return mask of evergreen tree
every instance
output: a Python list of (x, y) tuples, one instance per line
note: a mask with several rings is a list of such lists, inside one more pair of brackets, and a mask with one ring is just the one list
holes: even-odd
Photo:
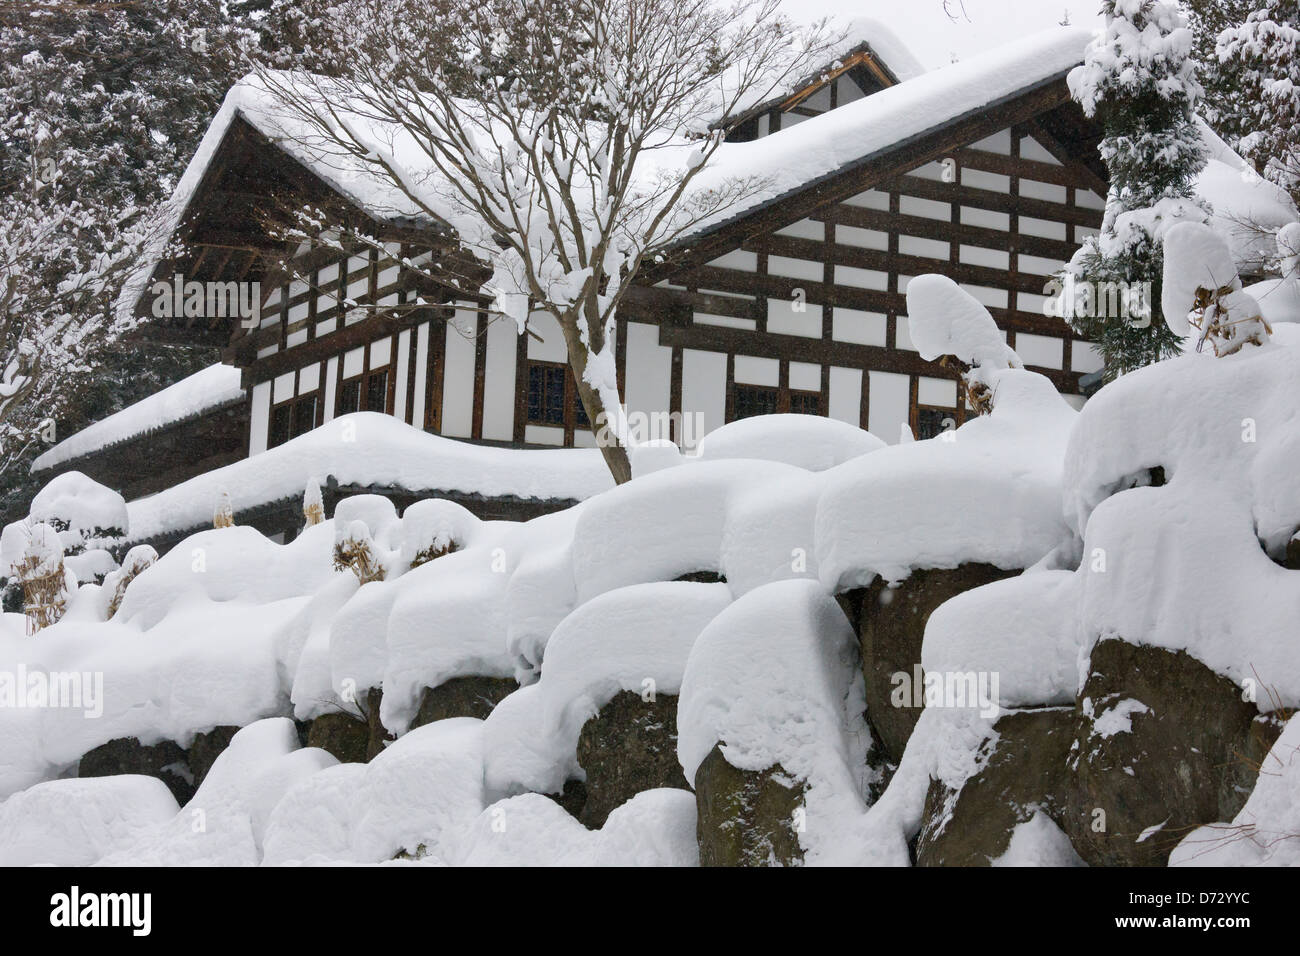
[(1201, 92), (1192, 58), (1192, 33), (1174, 0), (1106, 0), (1102, 8), (1107, 20), (1103, 33), (1088, 47), (1084, 64), (1069, 75), (1070, 90), (1087, 115), (1098, 119), (1105, 133), (1099, 148), (1111, 176), (1101, 234), (1087, 239), (1064, 273), (1075, 287), (1095, 290), (1104, 283), (1119, 283), (1142, 299), (1148, 315), (1119, 314), (1101, 306), (1106, 297), (1090, 295), (1094, 309), (1067, 309), (1066, 316), (1078, 333), (1097, 344), (1104, 359), (1107, 379), (1175, 354), (1180, 342), (1157, 313), (1161, 299), (1162, 237), (1168, 227), (1179, 220), (1206, 221), (1207, 212), (1194, 197), (1194, 180), (1205, 164), (1205, 153), (1194, 115)]
[(1213, 73), (1217, 85), (1232, 88), (1237, 94), (1237, 110), (1231, 130), (1234, 145), (1264, 176), (1285, 188), (1300, 206), (1300, 0), (1254, 0), (1261, 5), (1238, 24), (1224, 29), (1216, 38)]

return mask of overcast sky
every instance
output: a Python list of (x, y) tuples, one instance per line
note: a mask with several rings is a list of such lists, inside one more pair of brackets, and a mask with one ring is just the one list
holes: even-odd
[(942, 0), (782, 0), (786, 12), (791, 18), (806, 22), (826, 15), (846, 20), (863, 16), (875, 18), (885, 23), (903, 40), (922, 63), (932, 68), (950, 62), (953, 56), (969, 56), (994, 46), (1060, 23), (1068, 13), (1071, 24), (1089, 27), (1100, 25), (1099, 0), (963, 0), (950, 0), (949, 8), (957, 18), (952, 20), (945, 12)]

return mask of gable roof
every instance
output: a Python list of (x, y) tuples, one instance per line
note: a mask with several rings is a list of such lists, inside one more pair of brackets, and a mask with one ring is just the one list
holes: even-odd
[[(1070, 101), (1064, 77), (1082, 61), (1091, 31), (1058, 26), (938, 69), (910, 76), (898, 84), (756, 140), (724, 143), (696, 180), (693, 189), (706, 192), (735, 177), (752, 179), (757, 186), (744, 198), (697, 225), (673, 245), (693, 258), (740, 244), (743, 234), (772, 226), (762, 215), (802, 195), (805, 205), (835, 200), (835, 186), (855, 171), (875, 167), (886, 178), (888, 160), (919, 165), (933, 157), (924, 153), (941, 131), (964, 127), (989, 133)], [(305, 134), (254, 78), (246, 78), (233, 87), (168, 204), (170, 231), (178, 226), (225, 137), (235, 123), (243, 121), (344, 198), (377, 221), (432, 229), (438, 226), (396, 187), (355, 159), (341, 156)], [(1274, 218), (1291, 204), (1269, 183), (1243, 181), (1244, 162), (1214, 136), (1211, 164), (1199, 183), (1221, 218), (1247, 219), (1262, 206)], [(134, 310), (171, 238), (170, 232), (149, 248), (119, 299), (119, 309)], [(419, 148), (402, 142), (400, 132), (376, 127), (370, 132), (419, 176), (427, 174), (418, 161)], [(688, 144), (679, 155), (670, 147), (654, 163), (659, 169), (684, 159)], [(896, 50), (896, 62), (920, 65)], [(792, 203), (786, 220), (800, 219)], [(1244, 182), (1226, 188), (1233, 177)]]
[(823, 86), (826, 82), (856, 66), (865, 66), (881, 86), (890, 86), (922, 75), (927, 70), (894, 33), (880, 21), (869, 18), (857, 18), (848, 23), (831, 59), (811, 74), (795, 79), (775, 90), (763, 101), (744, 107), (716, 122), (715, 126), (736, 126), (774, 107), (792, 105), (792, 100), (802, 100)]

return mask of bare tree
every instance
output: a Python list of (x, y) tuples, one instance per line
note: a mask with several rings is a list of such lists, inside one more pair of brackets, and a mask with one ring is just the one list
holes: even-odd
[(580, 398), (616, 482), (630, 478), (627, 428), (617, 388), (614, 355), (615, 315), (642, 263), (696, 226), (764, 188), (754, 176), (701, 177), (726, 136), (725, 119), (788, 88), (830, 59), (832, 44), (824, 22), (799, 30), (777, 12), (778, 0), (584, 0), (311, 0), (308, 18), (321, 29), (313, 42), (332, 58), (329, 76), (257, 71), (288, 137), (329, 160), (361, 168), (428, 217), (451, 228), (459, 244), (492, 274), (483, 287), (496, 312), (515, 321), (522, 335), (532, 312), (550, 313), (560, 324)]

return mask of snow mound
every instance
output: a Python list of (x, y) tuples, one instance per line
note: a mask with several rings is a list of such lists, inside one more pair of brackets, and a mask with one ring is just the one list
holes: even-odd
[(921, 661), (924, 672), (943, 675), (982, 672), (996, 678), (996, 702), (1005, 710), (1023, 706), (1069, 704), (1074, 700), (1078, 679), (1078, 658), (1082, 640), (1075, 616), (1076, 592), (1073, 572), (1039, 570), (963, 592), (941, 605), (930, 615), (925, 632)]
[(1061, 462), (1066, 441), (1077, 415), (1045, 377), (1024, 370), (1010, 369), (992, 374), (994, 408), (990, 415), (975, 417), (941, 438), (890, 446), (825, 473), (825, 489), (816, 507), (816, 552), (821, 581), (832, 592), (868, 585), (878, 575), (890, 581), (905, 579), (915, 568), (953, 568), (967, 562), (985, 562), (1006, 569), (1028, 567), (1070, 538), (1060, 510)]
[(21, 866), (39, 864), (62, 866), (85, 866), (136, 841), (145, 830), (173, 818), (179, 809), (167, 786), (153, 776), (121, 775), (108, 777), (58, 780), (42, 783), (11, 796), (0, 805), (0, 866)]
[(652, 581), (671, 580), (688, 573), (719, 571), (723, 531), (730, 501), (739, 491), (807, 472), (778, 462), (726, 461), (699, 462), (690, 466), (655, 472), (618, 487), (585, 503), (573, 532), (573, 567), (579, 603), (615, 588)]
[(575, 755), (582, 726), (619, 692), (678, 694), (689, 651), (703, 628), (732, 601), (727, 585), (683, 582), (662, 582), (630, 586), (608, 592), (582, 605), (561, 622), (549, 641), (541, 681), (508, 696), (486, 720), (486, 780), (490, 788), (511, 793), (522, 789), (548, 793), (560, 792), (566, 780), (583, 776)]
[(376, 864), (402, 854), (435, 862), (451, 862), (458, 855), (458, 843), (484, 808), (481, 751), (483, 722), (470, 718), (455, 718), (421, 727), (400, 738), (367, 764), (335, 765), (302, 781), (286, 792), (271, 814), (266, 830), (266, 865), (338, 861)]
[(864, 809), (865, 759), (868, 735), (862, 716), (865, 708), (856, 637), (838, 604), (814, 581), (796, 580), (774, 583), (748, 593), (716, 617), (699, 636), (687, 660), (678, 709), (678, 755), (687, 780), (693, 781), (701, 763), (717, 743), (730, 764), (742, 770), (761, 771), (779, 764), (787, 774), (808, 782), (806, 830), (799, 835), (810, 863), (833, 850), (835, 835)]
[(929, 362), (950, 355), (972, 366), (1003, 367), (1020, 367), (1021, 363), (1017, 355), (1006, 343), (1001, 332), (985, 306), (945, 275), (929, 274), (915, 277), (908, 284), (906, 297), (909, 320), (909, 333), (921, 356)]
[(238, 732), (215, 762), (195, 795), (175, 817), (146, 831), (130, 845), (101, 859), (100, 866), (254, 865), (261, 860), (263, 839), (273, 808), (295, 784), (339, 763), (333, 756), (318, 748), (300, 748), (294, 722), (283, 717), (254, 722)]
[(117, 537), (129, 531), (129, 521), (126, 503), (121, 495), (77, 471), (70, 471), (59, 475), (49, 481), (33, 498), (29, 511), (30, 520), (37, 522), (53, 523), (67, 529), (63, 537), (65, 548), (81, 545), (94, 538)]
[(1014, 828), (1007, 848), (1001, 856), (990, 861), (993, 867), (1081, 867), (1086, 865), (1075, 851), (1067, 836), (1043, 810), (1036, 810), (1031, 817)]
[(784, 463), (811, 471), (822, 471), (851, 459), (887, 446), (885, 442), (866, 431), (838, 420), (811, 415), (780, 414), (750, 417), (726, 424), (708, 434), (698, 446), (699, 460), (754, 459)]
[(477, 866), (697, 866), (695, 795), (685, 790), (657, 789), (641, 792), (611, 813), (601, 831), (589, 831), (551, 799), (535, 793), (523, 794), (497, 802), (484, 810), (467, 835), (459, 865)]

